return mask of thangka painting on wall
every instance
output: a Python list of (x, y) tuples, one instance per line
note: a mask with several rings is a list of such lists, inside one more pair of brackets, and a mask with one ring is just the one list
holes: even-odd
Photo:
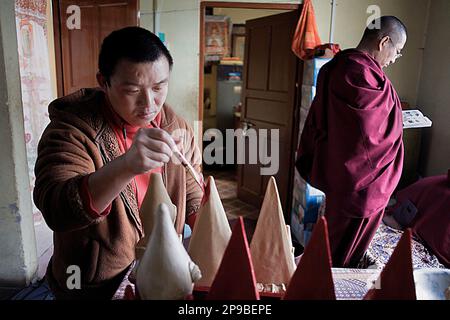
[[(34, 166), (37, 156), (37, 145), (43, 131), (49, 122), (48, 110), (48, 106), (50, 102), (54, 97), (51, 83), (47, 28), (47, 0), (16, 0), (15, 5), (15, 11), (20, 73), (26, 148), (30, 181), (30, 191), (33, 191), (35, 178), (34, 173)], [(33, 206), (33, 215), (35, 223), (39, 222), (42, 218), (37, 208)]]
[(231, 32), (230, 25), (231, 27), (230, 19), (225, 16), (221, 16), (207, 15), (205, 19), (205, 57), (206, 61), (216, 61), (222, 58), (230, 55), (230, 42)]

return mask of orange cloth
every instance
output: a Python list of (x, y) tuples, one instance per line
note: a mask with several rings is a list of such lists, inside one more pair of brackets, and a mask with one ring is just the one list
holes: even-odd
[(292, 43), (292, 50), (300, 59), (304, 60), (311, 59), (314, 55), (314, 49), (322, 44), (318, 31), (313, 5), (311, 0), (304, 0), (303, 6), (301, 14), (294, 36)]

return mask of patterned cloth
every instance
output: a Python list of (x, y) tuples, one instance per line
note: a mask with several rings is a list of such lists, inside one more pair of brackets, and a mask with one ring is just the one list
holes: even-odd
[[(368, 249), (368, 253), (375, 258), (378, 264), (382, 267), (386, 264), (395, 248), (402, 235), (402, 231), (394, 229), (382, 223), (379, 227)], [(412, 244), (412, 248), (413, 268), (445, 268), (438, 260), (436, 256), (429, 251), (418, 239), (413, 239)]]
[[(333, 268), (332, 273), (334, 282), (336, 297), (339, 300), (361, 300), (367, 292), (369, 288), (378, 277), (380, 270), (368, 269), (345, 269)], [(127, 287), (134, 292), (136, 287), (129, 281), (127, 273), (124, 280), (113, 297), (113, 300), (125, 300), (127, 299), (125, 291)], [(272, 298), (276, 296), (271, 296)]]
[(362, 300), (366, 294), (369, 289), (376, 280), (380, 274), (381, 270), (373, 269), (353, 269), (337, 268), (333, 268), (332, 271), (333, 280), (335, 288), (336, 300)]

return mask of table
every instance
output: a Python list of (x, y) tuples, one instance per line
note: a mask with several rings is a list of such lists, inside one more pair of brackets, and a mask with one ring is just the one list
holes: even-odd
[[(335, 292), (337, 300), (362, 300), (371, 285), (378, 277), (381, 271), (377, 269), (356, 269), (336, 268), (332, 268), (332, 274), (335, 288)], [(113, 297), (113, 300), (124, 300), (125, 288), (129, 286), (134, 290), (134, 284), (129, 281), (128, 277), (129, 273), (128, 272), (124, 279)], [(280, 296), (272, 295), (270, 294), (262, 298), (280, 298)]]

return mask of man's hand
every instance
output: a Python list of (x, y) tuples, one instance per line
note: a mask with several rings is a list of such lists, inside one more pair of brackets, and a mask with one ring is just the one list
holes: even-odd
[(135, 175), (141, 174), (153, 169), (158, 168), (169, 162), (172, 156), (172, 151), (176, 145), (174, 139), (164, 130), (157, 128), (143, 128), (138, 131), (134, 137), (133, 142), (129, 150), (125, 153), (124, 158), (125, 165), (128, 171), (133, 173)]
[(103, 212), (125, 187), (135, 176), (160, 167), (165, 163), (169, 162), (173, 153), (172, 151), (176, 144), (174, 140), (166, 131), (156, 128), (142, 128), (134, 136), (132, 145), (127, 152), (90, 175), (88, 182), (89, 189), (92, 199), (92, 206), (100, 212)]

